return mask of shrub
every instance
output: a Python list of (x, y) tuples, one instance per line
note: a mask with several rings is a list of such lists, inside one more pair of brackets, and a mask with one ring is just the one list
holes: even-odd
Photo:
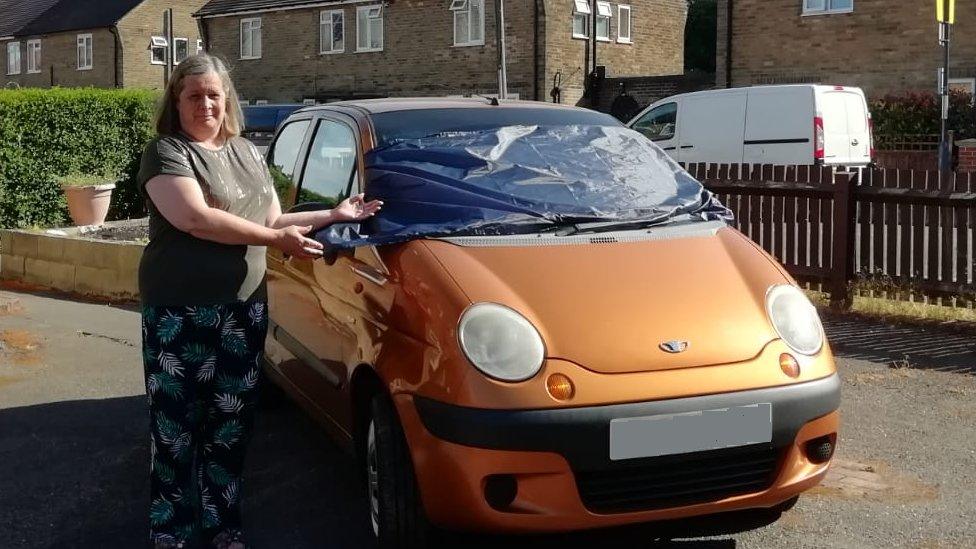
[[(941, 98), (934, 93), (924, 92), (912, 92), (899, 96), (890, 95), (871, 102), (870, 108), (872, 115), (876, 136), (886, 136), (939, 134), (941, 130)], [(976, 138), (976, 109), (973, 104), (973, 95), (967, 92), (950, 92), (950, 111), (948, 124), (949, 130), (954, 130), (957, 139)]]
[(60, 177), (76, 173), (98, 174), (111, 173), (120, 174), (114, 194), (110, 219), (120, 219), (144, 215), (144, 205), (135, 181), (143, 148), (155, 133), (152, 122), (156, 93), (143, 90), (55, 89), (0, 90), (0, 227), (51, 226), (63, 223), (67, 212), (64, 198), (58, 183)]

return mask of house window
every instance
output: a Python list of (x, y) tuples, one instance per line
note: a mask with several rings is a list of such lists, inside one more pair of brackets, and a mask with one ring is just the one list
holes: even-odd
[(617, 42), (624, 43), (632, 43), (632, 33), (631, 6), (627, 5), (618, 5), (618, 33)]
[(606, 2), (598, 2), (597, 4), (598, 10), (596, 22), (596, 36), (598, 40), (605, 41), (610, 41), (610, 20), (612, 16), (612, 9), (610, 3)]
[(79, 34), (77, 37), (77, 70), (88, 70), (93, 68), (93, 47), (92, 34)]
[(18, 74), (21, 72), (21, 67), (20, 42), (11, 42), (7, 44), (7, 75)]
[(189, 57), (189, 42), (188, 38), (174, 38), (174, 50), (173, 52), (174, 64), (178, 64)]
[(803, 14), (845, 13), (853, 11), (853, 0), (803, 0)]
[(574, 0), (575, 9), (573, 16), (573, 29), (572, 33), (575, 38), (589, 38), (589, 17), (591, 11), (588, 0)]
[(27, 40), (27, 73), (39, 73), (41, 65), (41, 39)]
[(344, 51), (344, 12), (340, 10), (320, 11), (320, 53), (324, 54), (331, 53), (339, 53)]
[(454, 13), (454, 46), (461, 46), (484, 45), (484, 0), (453, 0), (449, 9)]
[(972, 94), (976, 93), (976, 78), (950, 78), (949, 83), (949, 91), (962, 92)]
[(201, 54), (204, 50), (203, 40), (201, 39), (197, 39), (196, 42), (196, 54)]
[(167, 54), (168, 42), (166, 38), (161, 36), (151, 36), (150, 45), (150, 64), (165, 65), (167, 61)]
[(257, 59), (261, 58), (261, 44), (262, 40), (261, 33), (261, 18), (249, 18), (241, 20), (241, 59)]
[(363, 52), (380, 51), (383, 49), (383, 31), (382, 6), (373, 6), (357, 7), (357, 51)]

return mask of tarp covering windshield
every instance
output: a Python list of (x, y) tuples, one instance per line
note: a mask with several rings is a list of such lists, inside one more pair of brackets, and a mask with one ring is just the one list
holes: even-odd
[(488, 131), (444, 133), (429, 137), (405, 140), (370, 152), (365, 158), (366, 199), (380, 199), (385, 203), (379, 215), (361, 224), (337, 224), (324, 228), (315, 237), (325, 244), (343, 248), (372, 244), (389, 244), (417, 238), (456, 235), (493, 235), (544, 231), (568, 225), (601, 222), (645, 222), (650, 225), (701, 220), (731, 220), (731, 212), (718, 202), (716, 197), (641, 134), (624, 127), (585, 125), (568, 126), (510, 126)]

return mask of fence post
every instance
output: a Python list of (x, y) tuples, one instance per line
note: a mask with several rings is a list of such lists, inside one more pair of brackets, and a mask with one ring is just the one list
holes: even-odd
[(854, 271), (854, 212), (854, 191), (856, 180), (851, 174), (835, 172), (833, 176), (833, 226), (834, 232), (831, 243), (831, 261), (830, 302), (831, 308), (847, 310), (853, 305), (853, 290), (850, 283), (853, 279)]

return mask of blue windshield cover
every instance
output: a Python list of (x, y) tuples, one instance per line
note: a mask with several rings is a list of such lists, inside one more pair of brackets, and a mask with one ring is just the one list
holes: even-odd
[(717, 198), (644, 136), (625, 127), (583, 125), (575, 126), (512, 126), (486, 131), (445, 133), (423, 138), (405, 140), (370, 152), (365, 158), (366, 198), (384, 200), (384, 207), (378, 215), (362, 224), (335, 224), (315, 234), (323, 244), (344, 248), (372, 244), (389, 244), (417, 238), (456, 235), (490, 235), (535, 232), (563, 225), (597, 222), (646, 222), (648, 226), (679, 222), (717, 220), (732, 221), (731, 213)]

